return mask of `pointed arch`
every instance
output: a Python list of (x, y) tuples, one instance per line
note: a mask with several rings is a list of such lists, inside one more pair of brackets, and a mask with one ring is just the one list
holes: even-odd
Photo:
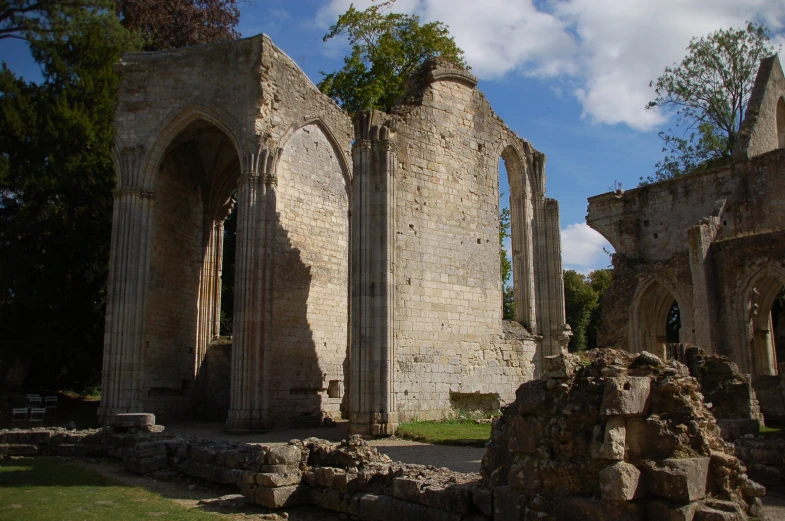
[(321, 117), (310, 115), (302, 118), (291, 125), (280, 139), (280, 149), (284, 150), (287, 144), (295, 133), (302, 128), (312, 124), (318, 127), (325, 136), (331, 147), (340, 165), (343, 177), (346, 183), (347, 187), (351, 187), (351, 181), (352, 171), (345, 150), (341, 147), (337, 138), (330, 128)]
[(744, 278), (736, 300), (737, 315), (745, 335), (741, 342), (743, 349), (734, 353), (735, 360), (744, 371), (753, 375), (777, 375), (777, 360), (771, 327), (771, 310), (775, 299), (785, 284), (785, 269), (778, 263), (768, 263), (762, 266), (753, 266)]
[(238, 156), (242, 161), (248, 151), (244, 150), (243, 143), (236, 130), (240, 127), (231, 115), (221, 109), (200, 104), (193, 104), (173, 110), (163, 121), (156, 131), (152, 133), (144, 146), (146, 153), (140, 163), (140, 167), (123, 180), (123, 186), (138, 186), (149, 190), (154, 187), (156, 173), (167, 150), (178, 135), (191, 124), (199, 120), (203, 120), (213, 125), (222, 131), (228, 137)]
[(684, 297), (675, 284), (660, 276), (646, 276), (639, 283), (633, 298), (628, 326), (629, 341), (629, 351), (635, 353), (647, 351), (662, 357), (666, 354), (665, 346), (667, 342), (666, 336), (666, 322), (674, 300), (678, 306), (681, 320), (680, 343), (692, 341), (691, 334), (693, 327), (693, 313), (691, 303)]

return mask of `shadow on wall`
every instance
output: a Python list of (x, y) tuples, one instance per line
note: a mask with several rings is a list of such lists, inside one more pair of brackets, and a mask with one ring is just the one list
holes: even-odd
[(265, 386), (270, 406), (270, 419), (274, 425), (315, 426), (322, 422), (322, 395), (327, 392), (323, 384), (323, 377), (319, 364), (318, 351), (307, 315), (309, 295), (313, 278), (311, 267), (303, 262), (301, 250), (294, 247), (287, 231), (280, 222), (280, 214), (276, 211), (272, 238), (269, 271), (272, 277), (271, 296), (270, 332), (266, 335), (269, 351), (266, 359), (271, 362), (266, 371), (267, 381)]

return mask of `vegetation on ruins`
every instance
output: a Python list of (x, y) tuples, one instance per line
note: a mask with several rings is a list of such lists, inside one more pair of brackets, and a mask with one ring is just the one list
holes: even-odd
[(593, 271), (587, 276), (573, 270), (564, 270), (564, 282), (566, 321), (571, 327), (573, 333), (568, 347), (571, 352), (597, 348), (597, 334), (599, 329), (601, 317), (601, 297), (610, 284), (612, 276), (612, 269), (601, 269)]
[(650, 84), (655, 88), (656, 98), (645, 107), (649, 110), (659, 110), (676, 115), (676, 129), (660, 132), (665, 156), (656, 166), (655, 175), (640, 179), (642, 185), (728, 164), (748, 102), (760, 61), (774, 52), (769, 43), (768, 31), (764, 26), (748, 23), (746, 28), (719, 30), (701, 38), (693, 38), (687, 48), (687, 54), (680, 64), (667, 67), (662, 75)]
[(401, 423), (396, 431), (397, 436), (406, 439), (440, 445), (464, 445), (484, 447), (490, 437), (491, 431), (491, 422), (478, 422), (471, 418), (455, 417), (437, 421), (414, 421)]
[(403, 95), (405, 78), (429, 58), (440, 57), (467, 69), (463, 56), (463, 52), (449, 35), (448, 27), (439, 21), (421, 24), (418, 16), (389, 12), (395, 0), (388, 0), (371, 6), (361, 11), (352, 6), (345, 12), (323, 37), (324, 41), (344, 35), (348, 38), (351, 49), (350, 55), (344, 58), (344, 66), (341, 70), (327, 74), (323, 72), (324, 77), (319, 84), (320, 90), (338, 102), (341, 107), (351, 113), (363, 110), (378, 109), (389, 111), (397, 99)]
[[(10, 366), (30, 367), (26, 386), (59, 386), (80, 389), (93, 386), (100, 380), (107, 275), (115, 175), (110, 153), (113, 136), (112, 120), (118, 83), (112, 67), (122, 52), (142, 48), (143, 37), (124, 28), (116, 13), (117, 4), (111, 0), (47, 2), (13, 0), (0, 3), (0, 35), (28, 40), (34, 60), (40, 65), (44, 80), (39, 84), (24, 81), (3, 65), (0, 75), (0, 330), (3, 340), (0, 356), (0, 371), (5, 372)], [(167, 30), (189, 32), (162, 17), (142, 25), (167, 24)], [(210, 38), (209, 30), (199, 38)]]

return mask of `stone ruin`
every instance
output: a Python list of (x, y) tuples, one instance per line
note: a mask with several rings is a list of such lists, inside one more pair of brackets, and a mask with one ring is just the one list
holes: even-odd
[(493, 490), (497, 519), (534, 521), (545, 518), (568, 521), (613, 520), (740, 520), (761, 514), (760, 498), (766, 490), (746, 476), (743, 463), (734, 456), (734, 447), (722, 440), (717, 422), (705, 402), (698, 381), (689, 375), (687, 367), (676, 361), (664, 362), (647, 352), (637, 355), (611, 349), (597, 350), (577, 356), (565, 354), (548, 359), (542, 379), (521, 385), (517, 398), (496, 423), (482, 466), (482, 484)]
[[(558, 203), (546, 196), (545, 156), (507, 127), (492, 109), (471, 74), (441, 61), (429, 61), (409, 79), (406, 95), (390, 114), (374, 111), (351, 118), (313, 84), (297, 65), (264, 35), (236, 41), (161, 52), (125, 54), (115, 68), (120, 77), (113, 156), (117, 172), (108, 288), (100, 420), (107, 422), (118, 412), (153, 412), (166, 421), (203, 417), (226, 420), (230, 431), (265, 430), (272, 426), (318, 424), (327, 418), (347, 417), (352, 432), (375, 435), (392, 434), (399, 420), (441, 418), (462, 406), (461, 397), (485, 396), (488, 403), (511, 401), (519, 384), (536, 376), (544, 356), (557, 354), (566, 337)], [(499, 250), (499, 167), (503, 163), (509, 180), (516, 322), (503, 322)], [(237, 214), (235, 294), (231, 345), (218, 341), (224, 221), (234, 204)]]
[[(113, 427), (84, 432), (47, 429), (32, 431), (0, 431), (0, 454), (104, 456), (122, 459), (127, 469), (166, 480), (175, 472), (237, 487), (247, 501), (272, 508), (309, 504), (373, 521), (425, 520), (448, 521), (538, 521), (552, 518), (561, 521), (743, 521), (762, 516), (760, 497), (767, 491), (747, 476), (744, 463), (734, 455), (734, 447), (720, 438), (720, 429), (695, 380), (684, 364), (674, 360), (665, 362), (650, 353), (635, 354), (614, 350), (595, 350), (578, 356), (565, 354), (546, 358), (541, 379), (520, 386), (516, 399), (495, 422), (480, 474), (464, 474), (427, 466), (392, 462), (356, 435), (338, 444), (313, 438), (272, 445), (243, 444), (156, 433), (152, 415), (132, 415), (113, 421)], [(784, 476), (782, 461), (775, 467), (757, 468), (761, 476), (771, 469)], [(758, 452), (753, 444), (738, 452), (742, 456)]]
[[(762, 60), (730, 164), (624, 191), (618, 190), (589, 198), (587, 224), (604, 236), (615, 249), (613, 281), (603, 297), (603, 311), (598, 346), (665, 355), (674, 343), (692, 343), (711, 353), (728, 356), (744, 373), (752, 376), (755, 388), (760, 391), (763, 407), (781, 420), (785, 414), (779, 380), (772, 377), (778, 373), (778, 361), (785, 361), (785, 317), (781, 296), (785, 281), (785, 183), (785, 78), (777, 55)], [(667, 336), (666, 321), (676, 305), (680, 322), (677, 338)]]

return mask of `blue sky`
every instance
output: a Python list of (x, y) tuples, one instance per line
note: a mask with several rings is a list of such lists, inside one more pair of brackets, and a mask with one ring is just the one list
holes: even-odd
[[(668, 116), (644, 110), (646, 103), (654, 97), (649, 85), (668, 65), (681, 60), (691, 36), (703, 36), (719, 28), (742, 27), (747, 20), (762, 22), (770, 28), (775, 48), (785, 43), (785, 2), (778, 0), (396, 0), (396, 11), (418, 14), (423, 21), (440, 20), (448, 25), (496, 113), (517, 133), (547, 155), (547, 195), (560, 201), (564, 268), (584, 272), (608, 266), (607, 243), (585, 225), (587, 197), (611, 190), (617, 183), (626, 189), (636, 187), (640, 177), (650, 175), (662, 154), (658, 131), (669, 128)], [(328, 27), (347, 9), (352, 0), (242, 0), (240, 30), (244, 37), (264, 32), (317, 83), (321, 72), (339, 69), (348, 47), (344, 41), (321, 42)], [(34, 80), (24, 44), (6, 40), (0, 47), (0, 56), (13, 69)], [(364, 8), (371, 0), (354, 0), (355, 7)]]

